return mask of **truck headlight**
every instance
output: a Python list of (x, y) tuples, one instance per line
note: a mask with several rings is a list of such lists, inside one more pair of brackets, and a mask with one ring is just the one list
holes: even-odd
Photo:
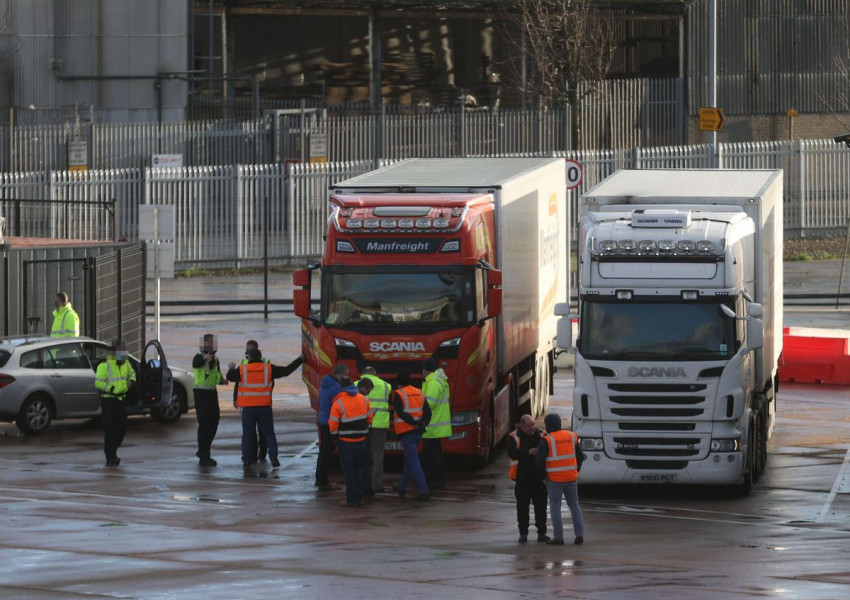
[(733, 438), (731, 439), (712, 439), (710, 443), (710, 448), (711, 452), (735, 452), (741, 450), (740, 438)]
[(581, 438), (580, 443), (582, 450), (587, 451), (602, 451), (604, 448), (604, 443), (602, 438)]
[(452, 413), (451, 418), (451, 425), (454, 427), (461, 427), (476, 424), (480, 422), (480, 416), (478, 411), (472, 410), (474, 411), (464, 411)]

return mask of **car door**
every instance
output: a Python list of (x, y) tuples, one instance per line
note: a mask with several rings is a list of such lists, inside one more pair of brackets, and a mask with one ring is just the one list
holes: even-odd
[(99, 409), (99, 394), (94, 385), (94, 372), (90, 362), (79, 342), (56, 343), (48, 347), (44, 360), (43, 375), (47, 377), (55, 394), (57, 417), (89, 416), (97, 413)]
[(158, 340), (150, 340), (145, 347), (137, 375), (138, 404), (141, 408), (146, 409), (165, 406), (172, 401), (173, 375), (167, 363), (166, 356)]

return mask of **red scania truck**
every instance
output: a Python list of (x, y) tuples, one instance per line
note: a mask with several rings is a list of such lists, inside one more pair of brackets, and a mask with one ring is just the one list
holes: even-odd
[[(313, 408), (317, 408), (319, 381), (339, 363), (346, 363), (355, 376), (368, 364), (392, 384), (400, 372), (410, 373), (415, 386), (422, 377), (422, 360), (432, 357), (446, 373), (451, 389), (452, 434), (445, 444), (445, 453), (487, 459), (522, 410), (537, 416), (546, 411), (552, 380), (554, 350), (557, 329), (553, 306), (568, 299), (567, 231), (565, 161), (553, 158), (456, 158), (407, 160), (331, 185), (325, 249), (321, 264), (294, 272), (294, 311), (302, 320), (304, 363), (302, 371)], [(315, 270), (320, 291), (317, 311), (310, 303)], [(391, 433), (386, 446), (393, 451), (398, 443)]]

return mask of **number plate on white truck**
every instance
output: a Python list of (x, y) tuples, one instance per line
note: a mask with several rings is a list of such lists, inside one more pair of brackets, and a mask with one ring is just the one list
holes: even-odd
[(677, 483), (678, 479), (678, 475), (674, 474), (641, 474), (639, 477), (639, 481), (642, 483)]

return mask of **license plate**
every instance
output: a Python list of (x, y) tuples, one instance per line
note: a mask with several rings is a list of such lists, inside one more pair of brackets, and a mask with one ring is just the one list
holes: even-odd
[(639, 481), (642, 483), (676, 483), (677, 481), (678, 475), (674, 474), (643, 474), (639, 476)]
[(398, 451), (402, 450), (402, 445), (400, 441), (388, 441), (385, 445), (385, 450), (392, 451)]

